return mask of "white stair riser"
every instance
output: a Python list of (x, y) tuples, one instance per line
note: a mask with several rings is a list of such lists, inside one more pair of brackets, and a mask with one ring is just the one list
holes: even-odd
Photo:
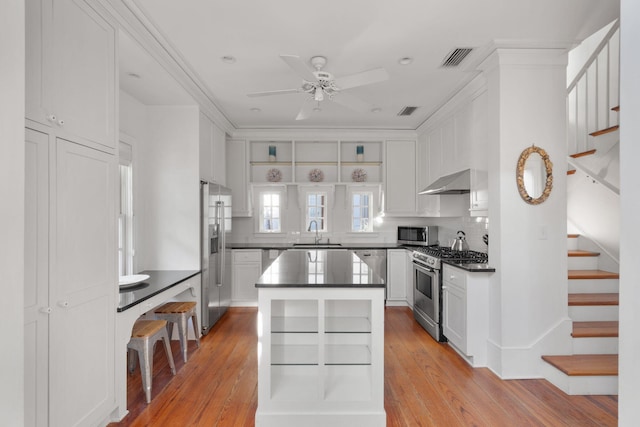
[(618, 395), (618, 376), (568, 376), (563, 373), (548, 363), (544, 363), (542, 370), (543, 377), (569, 395)]
[(570, 318), (574, 321), (615, 321), (619, 320), (619, 311), (618, 306), (570, 306), (568, 312)]
[(617, 293), (619, 290), (619, 279), (572, 279), (568, 281), (568, 289), (569, 293)]
[(590, 256), (591, 257), (568, 257), (568, 270), (598, 270), (598, 257), (594, 257)]
[(567, 239), (568, 243), (568, 249), (571, 250), (577, 250), (578, 248), (578, 238), (569, 238)]
[(618, 354), (618, 337), (604, 337), (602, 338), (573, 338), (572, 341), (573, 354)]

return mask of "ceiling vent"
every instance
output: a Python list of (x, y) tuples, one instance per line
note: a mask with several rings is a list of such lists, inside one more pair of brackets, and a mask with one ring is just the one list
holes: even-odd
[(457, 48), (452, 51), (449, 54), (442, 63), (441, 67), (455, 67), (459, 66), (462, 61), (472, 52), (473, 48)]
[(409, 116), (413, 114), (419, 107), (415, 106), (407, 106), (403, 108), (402, 109), (397, 115), (400, 116)]

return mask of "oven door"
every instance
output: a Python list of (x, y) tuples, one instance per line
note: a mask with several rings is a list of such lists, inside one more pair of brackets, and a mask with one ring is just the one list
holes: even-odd
[(438, 341), (442, 339), (440, 320), (440, 275), (438, 271), (424, 266), (414, 261), (413, 266), (414, 313), (414, 317), (423, 328)]

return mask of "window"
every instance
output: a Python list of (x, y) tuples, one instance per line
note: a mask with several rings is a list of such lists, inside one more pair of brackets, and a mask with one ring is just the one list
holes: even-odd
[(327, 194), (324, 192), (308, 192), (306, 198), (306, 230), (313, 232), (327, 232)]
[(120, 180), (119, 191), (120, 195), (119, 200), (118, 231), (118, 270), (120, 276), (129, 275), (133, 274), (134, 267), (133, 264), (133, 179), (132, 156), (132, 145), (120, 141), (119, 152), (119, 176)]
[(369, 232), (373, 231), (372, 214), (373, 209), (372, 204), (373, 196), (372, 192), (353, 192), (351, 199), (351, 231), (356, 232)]
[(278, 233), (282, 232), (281, 209), (281, 197), (279, 192), (262, 192), (260, 195), (260, 223), (259, 232)]

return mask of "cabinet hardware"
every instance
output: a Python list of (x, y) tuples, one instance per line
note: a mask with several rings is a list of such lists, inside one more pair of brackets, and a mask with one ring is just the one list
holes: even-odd
[(46, 314), (51, 314), (52, 310), (52, 308), (50, 307), (43, 307), (39, 309), (40, 312)]

